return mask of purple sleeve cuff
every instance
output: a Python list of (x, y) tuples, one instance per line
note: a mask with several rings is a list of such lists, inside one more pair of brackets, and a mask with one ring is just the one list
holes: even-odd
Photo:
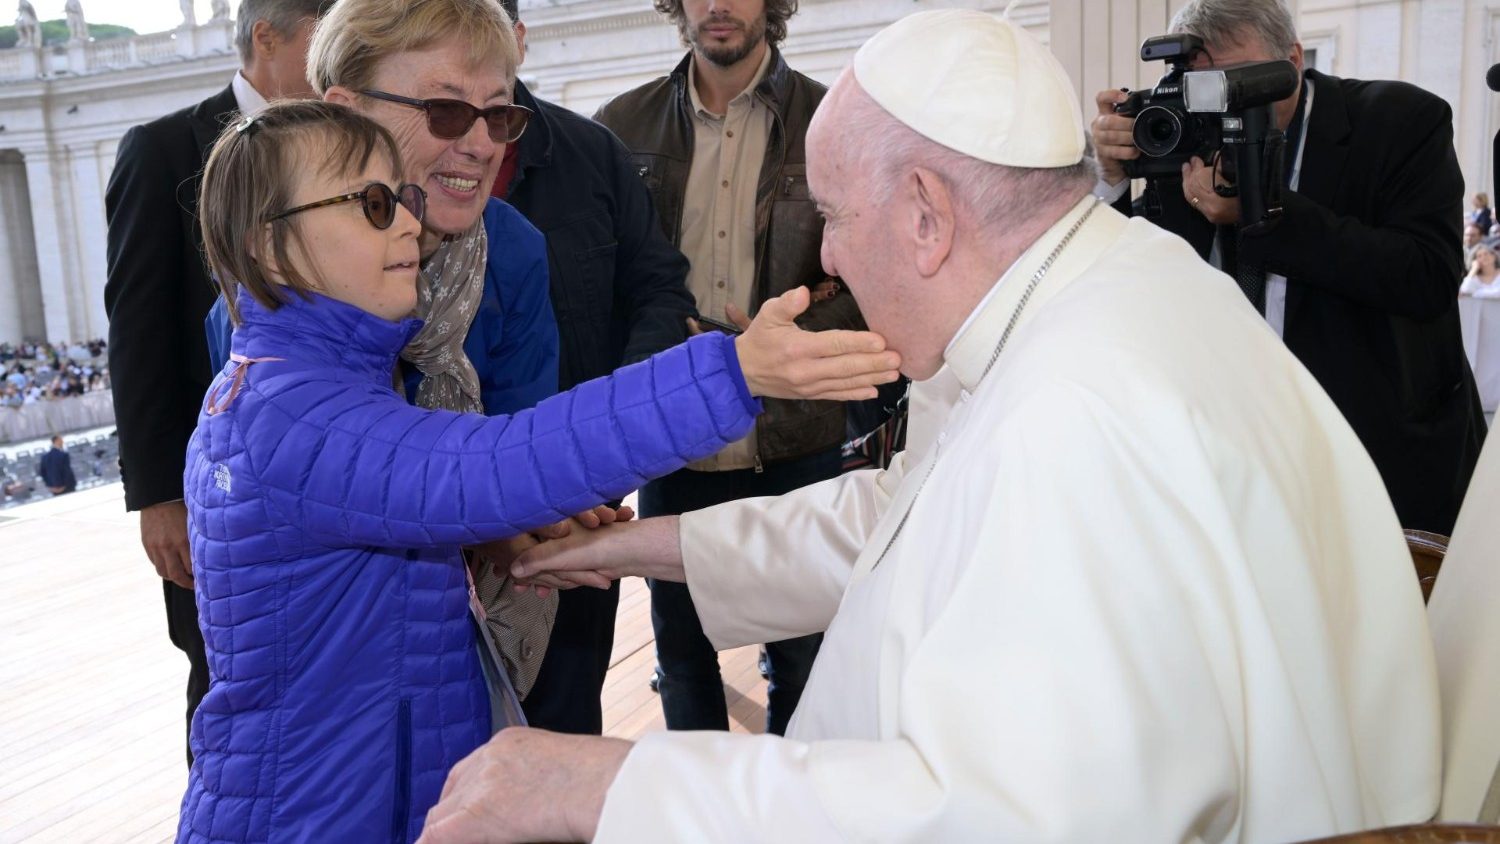
[(740, 397), (748, 414), (753, 417), (758, 416), (763, 410), (762, 403), (751, 394), (741, 368), (734, 336), (726, 334), (718, 335), (722, 344), (722, 351), (728, 371), (732, 374)]

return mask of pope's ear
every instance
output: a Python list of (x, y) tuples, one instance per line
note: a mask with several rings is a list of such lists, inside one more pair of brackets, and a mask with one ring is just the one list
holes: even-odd
[(953, 247), (955, 226), (954, 199), (947, 183), (936, 172), (917, 166), (906, 179), (906, 190), (909, 210), (907, 220), (915, 247), (916, 269), (924, 277), (931, 277), (937, 273), (950, 255)]

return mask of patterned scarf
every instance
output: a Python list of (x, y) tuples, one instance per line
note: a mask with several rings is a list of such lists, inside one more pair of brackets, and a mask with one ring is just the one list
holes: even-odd
[(425, 323), (400, 356), (416, 367), (424, 375), (415, 402), (419, 407), (478, 413), (483, 412), (479, 381), (475, 368), (464, 353), (463, 345), (482, 298), (487, 254), (487, 235), (481, 219), (459, 237), (445, 239), (422, 268), (418, 294), (417, 314)]
[[(445, 240), (423, 266), (418, 299), (418, 315), (424, 319), (423, 327), (403, 351), (401, 357), (417, 367), (423, 375), (415, 402), (420, 407), (475, 413), (484, 413), (477, 372), (462, 348), (482, 298), (488, 250), (487, 234), (481, 219), (463, 235)], [(524, 698), (535, 681), (548, 643), (559, 599), (556, 593), (540, 599), (534, 591), (515, 592), (508, 574), (499, 574), (487, 560), (480, 568), (474, 586), (486, 611), (488, 626), (517, 695)], [(471, 551), (485, 559), (485, 551), (482, 546)]]

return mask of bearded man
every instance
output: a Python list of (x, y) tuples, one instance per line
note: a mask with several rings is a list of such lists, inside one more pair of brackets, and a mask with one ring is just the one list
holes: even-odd
[[(826, 88), (789, 67), (776, 46), (785, 36), (796, 0), (657, 0), (655, 7), (676, 25), (682, 41), (691, 49), (671, 74), (619, 95), (595, 115), (625, 143), (654, 200), (665, 235), (691, 262), (685, 283), (702, 317), (728, 324), (795, 286), (814, 289), (814, 303), (798, 323), (808, 330), (865, 328), (851, 295), (821, 271), (819, 249), (823, 226), (807, 190), (805, 135)], [(747, 497), (778, 495), (839, 475), (847, 423), (843, 403), (769, 400), (753, 432), (716, 455), (644, 486), (638, 507), (643, 516), (675, 515)], [(651, 580), (650, 585), (660, 693), (666, 725), (673, 730), (729, 730), (728, 710), (716, 651), (704, 632), (691, 595), (681, 583)], [(766, 731), (783, 734), (804, 688), (821, 639), (821, 630), (766, 644), (765, 668), (769, 680)]]

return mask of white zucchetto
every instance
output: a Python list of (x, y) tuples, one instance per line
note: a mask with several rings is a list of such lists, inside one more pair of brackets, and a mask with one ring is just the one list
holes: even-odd
[(920, 135), (966, 155), (999, 165), (1029, 168), (1053, 168), (1077, 164), (1085, 154), (1085, 128), (1077, 94), (1067, 74), (1045, 45), (1012, 20), (973, 10), (937, 10), (910, 14), (874, 35), (855, 53), (852, 72), (862, 88), (884, 109)]

